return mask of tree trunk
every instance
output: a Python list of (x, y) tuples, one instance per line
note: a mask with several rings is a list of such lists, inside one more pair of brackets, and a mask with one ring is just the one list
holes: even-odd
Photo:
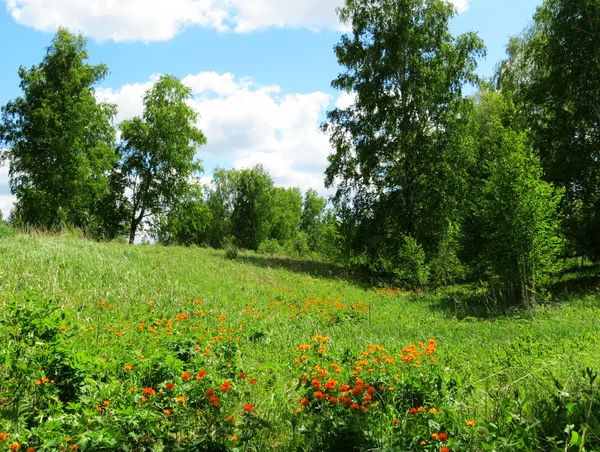
[(130, 245), (133, 245), (135, 241), (135, 236), (137, 228), (137, 225), (135, 220), (133, 221), (132, 221), (130, 229), (129, 242)]

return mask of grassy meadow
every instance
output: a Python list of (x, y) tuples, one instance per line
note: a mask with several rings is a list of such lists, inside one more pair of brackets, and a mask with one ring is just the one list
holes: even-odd
[(594, 287), (594, 273), (571, 272), (557, 288), (553, 301), (529, 310), (492, 310), (490, 301), (471, 287), (454, 286), (420, 294), (344, 278), (344, 270), (331, 265), (244, 253), (234, 260), (227, 260), (221, 250), (99, 243), (68, 237), (17, 235), (0, 239), (0, 450), (56, 451), (295, 450), (427, 450), (600, 450), (599, 401), (596, 373), (600, 368), (600, 292)]

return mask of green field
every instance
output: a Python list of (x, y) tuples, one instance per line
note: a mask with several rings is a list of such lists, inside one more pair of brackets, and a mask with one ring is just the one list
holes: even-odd
[[(493, 310), (469, 287), (450, 287), (420, 294), (376, 287), (376, 283), (344, 279), (344, 270), (327, 264), (242, 253), (236, 260), (226, 260), (223, 252), (211, 249), (103, 244), (73, 238), (19, 235), (0, 239), (0, 340), (0, 432), (6, 433), (5, 451), (14, 442), (37, 451), (78, 450), (444, 450), (600, 450), (597, 383), (592, 374), (600, 369), (600, 294), (593, 284), (530, 310)], [(338, 400), (343, 382), (357, 388), (359, 377), (372, 386), (373, 398), (355, 410)], [(371, 348), (371, 357), (387, 357), (395, 363), (355, 372), (362, 352)], [(410, 344), (426, 343), (435, 338), (436, 352), (403, 362)], [(324, 383), (337, 380), (327, 399), (316, 398), (312, 372)], [(217, 408), (206, 393), (212, 388), (220, 398)], [(312, 344), (303, 360), (299, 344)], [(409, 414), (423, 405), (424, 413)], [(576, 281), (563, 287), (577, 288)], [(201, 369), (207, 374), (195, 379)]]

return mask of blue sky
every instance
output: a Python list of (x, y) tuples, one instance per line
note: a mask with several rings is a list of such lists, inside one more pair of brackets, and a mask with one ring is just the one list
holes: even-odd
[[(88, 46), (91, 62), (103, 62), (109, 66), (110, 74), (97, 90), (100, 99), (116, 103), (119, 107), (119, 120), (141, 113), (141, 96), (157, 74), (170, 73), (183, 79), (195, 91), (194, 105), (201, 115), (200, 126), (207, 135), (208, 144), (199, 151), (208, 178), (214, 166), (243, 167), (263, 163), (274, 176), (277, 185), (287, 186), (314, 187), (323, 193), (322, 176), (331, 148), (318, 128), (327, 110), (348, 100), (330, 87), (331, 80), (340, 72), (333, 50), (342, 33), (334, 11), (343, 0), (0, 0), (0, 106), (19, 95), (17, 70), (20, 65), (29, 66), (41, 60), (57, 26), (66, 26), (72, 31), (82, 31), (89, 37)], [(495, 65), (503, 56), (508, 37), (518, 33), (528, 24), (541, 0), (453, 0), (460, 13), (450, 22), (453, 33), (476, 31), (489, 49), (487, 58), (480, 62), (479, 74), (491, 77)], [(7, 184), (7, 167), (0, 168), (0, 208), (6, 215), (13, 202)]]

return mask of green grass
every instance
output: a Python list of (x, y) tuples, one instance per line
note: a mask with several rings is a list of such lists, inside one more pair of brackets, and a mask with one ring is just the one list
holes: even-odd
[[(228, 325), (243, 326), (245, 335), (232, 358), (235, 366), (269, 385), (258, 385), (252, 396), (258, 415), (270, 425), (270, 433), (252, 441), (277, 450), (290, 450), (296, 440), (290, 432), (299, 398), (295, 348), (318, 334), (327, 335), (331, 352), (339, 355), (364, 349), (372, 342), (391, 350), (398, 350), (411, 343), (434, 337), (437, 341), (437, 358), (442, 370), (457, 384), (455, 409), (459, 419), (492, 419), (497, 413), (501, 397), (510, 398), (521, 389), (539, 401), (556, 393), (554, 379), (565, 385), (566, 392), (584, 368), (600, 369), (600, 293), (593, 289), (529, 310), (516, 310), (495, 315), (482, 310), (466, 310), (456, 288), (440, 289), (436, 293), (408, 294), (401, 292), (388, 296), (367, 285), (340, 279), (341, 269), (323, 264), (268, 258), (244, 253), (236, 260), (225, 259), (223, 251), (192, 248), (148, 246), (129, 246), (113, 243), (98, 243), (66, 237), (43, 237), (17, 235), (0, 239), (0, 313), (14, 298), (34, 297), (58, 300), (71, 336), (68, 344), (96, 359), (102, 359), (117, 368), (141, 355), (152, 355), (153, 344), (135, 335), (138, 323), (174, 316), (192, 310), (190, 302), (199, 298), (207, 327), (219, 327), (216, 314), (226, 313)], [(288, 318), (292, 311), (312, 297), (324, 300), (339, 299), (347, 306), (359, 303), (368, 308), (364, 313), (356, 313), (349, 309), (336, 311), (337, 318), (327, 320), (314, 313)], [(249, 316), (244, 310), (251, 305), (263, 316)], [(0, 430), (12, 428), (8, 420), (0, 418)], [(105, 302), (114, 308), (99, 308), (98, 302)], [(123, 338), (115, 337), (114, 331), (123, 331)]]

